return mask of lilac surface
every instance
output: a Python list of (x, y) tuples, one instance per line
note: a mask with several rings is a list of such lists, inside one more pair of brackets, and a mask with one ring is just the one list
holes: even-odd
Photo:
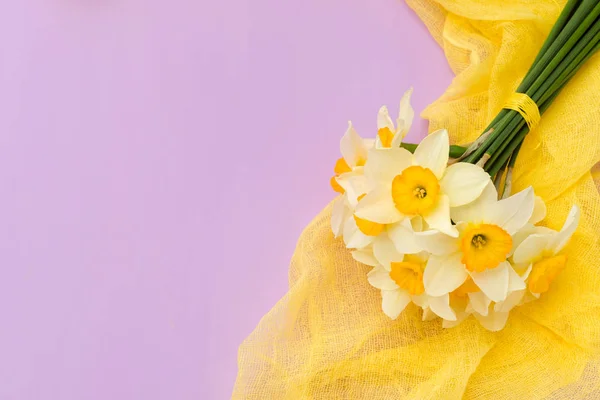
[[(237, 370), (237, 347), (287, 289), (287, 265), (303, 227), (334, 197), (328, 183), (347, 119), (352, 119), (362, 135), (374, 135), (376, 110), (384, 103), (395, 113), (401, 93), (411, 85), (415, 87), (414, 102), (417, 113), (442, 93), (452, 78), (442, 53), (410, 8), (395, 0), (306, 0), (161, 1), (139, 0), (81, 1), (71, 0), (5, 1), (0, 8), (0, 179), (3, 189), (0, 198), (0, 318), (0, 399), (34, 400), (179, 399), (229, 399)], [(426, 123), (418, 122), (411, 137), (425, 133)]]

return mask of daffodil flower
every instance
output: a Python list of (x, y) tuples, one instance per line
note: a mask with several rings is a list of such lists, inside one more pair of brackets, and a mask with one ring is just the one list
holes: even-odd
[(459, 235), (450, 218), (450, 208), (462, 206), (472, 202), (479, 197), (490, 180), (489, 176), (482, 168), (466, 163), (457, 163), (447, 167), (449, 152), (449, 139), (447, 130), (440, 130), (424, 138), (413, 154), (402, 148), (379, 149), (375, 148), (369, 150), (368, 160), (364, 168), (364, 174), (368, 182), (368, 186), (373, 187), (356, 208), (355, 215), (361, 219), (382, 224), (393, 224), (407, 217), (421, 216), (425, 220), (429, 227), (454, 237)]
[(386, 264), (396, 259), (402, 255), (416, 253), (422, 250), (415, 240), (415, 232), (421, 231), (423, 226), (422, 220), (418, 217), (411, 219), (407, 218), (392, 224), (382, 224), (363, 219), (357, 216), (356, 213), (346, 213), (346, 219), (343, 224), (343, 237), (347, 248), (356, 249), (363, 249), (369, 246), (381, 264)]
[(423, 274), (428, 256), (427, 252), (410, 255), (404, 255), (402, 259), (391, 263), (389, 268), (376, 264), (372, 271), (368, 274), (368, 282), (376, 288), (381, 290), (382, 298), (382, 310), (389, 318), (396, 319), (411, 301), (424, 309), (424, 319), (431, 319), (426, 311), (430, 311), (445, 319), (452, 320), (457, 319), (449, 303), (449, 298), (448, 294), (438, 297), (426, 296), (423, 284)]
[(552, 282), (565, 267), (567, 260), (567, 256), (562, 251), (568, 243), (575, 231), (578, 225), (580, 216), (580, 212), (578, 206), (573, 206), (562, 228), (559, 232), (553, 231), (547, 229), (543, 230), (539, 233), (532, 234), (522, 241), (513, 254), (513, 260), (516, 265), (528, 265), (527, 280), (527, 287), (532, 294), (538, 296), (548, 290)]
[[(340, 150), (343, 157), (336, 161), (334, 169), (335, 174), (331, 179), (331, 187), (338, 193), (343, 194), (348, 190), (348, 186), (352, 187), (357, 184), (356, 180), (351, 178), (362, 177), (362, 168), (366, 162), (368, 154), (368, 149), (374, 145), (372, 140), (364, 139), (360, 137), (352, 125), (353, 124), (349, 121), (347, 130), (340, 141)], [(351, 194), (356, 199), (357, 195)], [(340, 182), (341, 179), (344, 183)]]
[[(493, 185), (489, 184), (479, 198), (474, 202), (453, 210), (453, 220), (457, 222), (460, 237), (454, 238), (435, 232), (425, 232), (417, 234), (418, 240), (423, 249), (432, 253), (424, 274), (424, 283), (427, 293), (433, 296), (439, 296), (453, 291), (458, 288), (470, 277), (480, 290), (490, 301), (499, 302), (506, 300), (508, 294), (525, 288), (524, 280), (514, 269), (508, 260), (513, 246), (513, 236), (527, 224), (533, 214), (534, 206), (534, 196), (532, 187), (503, 200), (497, 200), (497, 193)], [(469, 293), (472, 304), (476, 295)]]
[(399, 115), (396, 121), (396, 127), (389, 115), (388, 109), (384, 106), (379, 109), (377, 120), (377, 125), (378, 131), (375, 143), (375, 147), (380, 149), (391, 148), (399, 148), (402, 141), (410, 129), (414, 118), (414, 111), (410, 103), (410, 99), (413, 91), (411, 87), (403, 96), (400, 102), (399, 111)]

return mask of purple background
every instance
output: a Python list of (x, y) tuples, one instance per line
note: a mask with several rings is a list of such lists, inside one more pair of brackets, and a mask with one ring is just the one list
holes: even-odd
[[(442, 53), (414, 13), (398, 0), (235, 0), (231, 1), (179, 0), (23, 0), (2, 2), (0, 9), (0, 304), (0, 398), (10, 400), (229, 399), (237, 370), (237, 347), (286, 290), (288, 263), (301, 230), (334, 196), (328, 183), (348, 118), (353, 120), (361, 135), (374, 136), (377, 108), (386, 103), (395, 114), (401, 94), (411, 85), (415, 86), (414, 104), (418, 113), (445, 90), (452, 77)], [(419, 121), (411, 137), (424, 133), (427, 125)]]

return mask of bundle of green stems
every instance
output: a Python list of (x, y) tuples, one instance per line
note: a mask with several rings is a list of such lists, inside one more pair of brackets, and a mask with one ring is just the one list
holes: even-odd
[[(600, 49), (600, 0), (569, 0), (553, 27), (529, 70), (515, 92), (525, 94), (535, 102), (542, 116), (568, 82), (594, 53)], [(470, 147), (451, 146), (450, 157), (461, 161), (480, 165), (494, 178), (499, 181), (506, 171), (512, 170), (522, 143), (529, 132), (529, 127), (520, 112), (504, 108), (498, 114), (484, 130), (479, 139)], [(408, 150), (414, 151), (415, 145), (403, 144)]]

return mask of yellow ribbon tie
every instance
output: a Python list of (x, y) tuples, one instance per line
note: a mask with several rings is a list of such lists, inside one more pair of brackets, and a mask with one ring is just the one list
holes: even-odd
[(539, 123), (541, 119), (541, 116), (537, 105), (527, 94), (523, 93), (513, 93), (509, 99), (508, 99), (503, 108), (512, 110), (516, 111), (523, 117), (526, 122), (528, 126), (530, 131), (534, 129)]

